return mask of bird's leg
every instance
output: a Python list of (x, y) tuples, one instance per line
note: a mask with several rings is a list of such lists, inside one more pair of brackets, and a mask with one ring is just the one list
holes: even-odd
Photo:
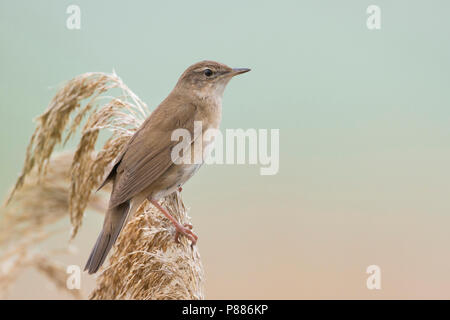
[(191, 231), (192, 227), (192, 225), (188, 224), (181, 225), (178, 221), (169, 214), (156, 200), (150, 199), (148, 200), (165, 215), (172, 223), (176, 229), (175, 240), (178, 244), (179, 242), (179, 235), (182, 234), (189, 238), (191, 241), (192, 245), (195, 245), (198, 239), (197, 235)]

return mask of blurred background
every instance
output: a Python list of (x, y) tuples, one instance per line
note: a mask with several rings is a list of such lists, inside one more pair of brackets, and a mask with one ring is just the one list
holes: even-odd
[[(220, 61), (233, 67), (249, 67), (253, 71), (231, 81), (225, 93), (222, 128), (280, 129), (280, 170), (276, 176), (261, 176), (257, 165), (206, 165), (184, 187), (183, 196), (200, 239), (198, 244), (206, 271), (206, 297), (212, 299), (330, 299), (449, 298), (450, 156), (450, 55), (448, 1), (331, 1), (120, 1), (14, 1), (0, 0), (0, 193), (5, 196), (21, 170), (28, 141), (34, 129), (33, 118), (42, 113), (60, 85), (75, 76), (89, 71), (116, 72), (133, 91), (153, 110), (172, 89), (181, 73), (191, 64), (204, 59)], [(28, 271), (10, 291), (9, 298), (67, 298), (37, 272)], [(88, 212), (82, 228), (75, 241), (80, 251), (64, 263), (83, 265), (102, 225), (102, 215)], [(66, 8), (73, 3), (81, 8), (81, 30), (68, 30)], [(372, 4), (381, 7), (381, 30), (368, 30), (366, 8)], [(381, 290), (368, 290), (366, 268), (374, 264), (381, 268)], [(88, 293), (94, 284), (94, 278), (83, 274), (82, 291)], [(53, 241), (67, 241), (69, 233)]]

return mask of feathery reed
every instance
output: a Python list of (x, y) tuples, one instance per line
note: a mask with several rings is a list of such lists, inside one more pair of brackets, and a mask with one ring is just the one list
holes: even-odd
[[(70, 164), (74, 153), (67, 152), (53, 155), (48, 162), (47, 174), (39, 180), (37, 167), (31, 171), (25, 184), (18, 190), (8, 206), (0, 208), (1, 221), (0, 226), (0, 295), (5, 296), (9, 289), (25, 269), (34, 268), (42, 273), (59, 288), (63, 289), (77, 299), (81, 298), (80, 292), (66, 289), (65, 283), (67, 275), (65, 266), (55, 258), (61, 254), (70, 254), (71, 251), (67, 244), (61, 248), (49, 250), (46, 254), (42, 253), (43, 242), (56, 234), (67, 230), (60, 226), (61, 222), (68, 215), (69, 201)], [(89, 201), (88, 208), (103, 212), (107, 206), (106, 198), (96, 193)]]
[[(192, 248), (187, 238), (182, 237), (179, 244), (174, 242), (174, 230), (171, 223), (154, 207), (147, 200), (138, 211), (134, 218), (126, 226), (122, 232), (116, 244), (116, 249), (110, 259), (110, 263), (100, 275), (97, 281), (97, 287), (91, 294), (91, 299), (204, 299), (203, 288), (204, 276), (199, 254), (196, 245)], [(189, 222), (189, 217), (178, 192), (167, 197), (162, 204), (174, 217), (183, 223)]]

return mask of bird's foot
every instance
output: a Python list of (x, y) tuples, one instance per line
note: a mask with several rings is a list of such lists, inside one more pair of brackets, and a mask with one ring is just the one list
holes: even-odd
[(192, 231), (193, 226), (191, 224), (187, 224), (187, 223), (183, 225), (179, 224), (175, 225), (176, 230), (175, 239), (176, 243), (179, 243), (179, 238), (180, 234), (181, 234), (187, 237), (191, 242), (191, 246), (195, 245), (198, 239), (198, 236), (194, 233)]
[(193, 227), (191, 226), (193, 225), (187, 224), (181, 225), (176, 219), (171, 216), (167, 210), (162, 207), (156, 200), (150, 198), (149, 201), (165, 215), (171, 222), (174, 226), (176, 230), (175, 239), (176, 243), (179, 243), (179, 236), (180, 234), (185, 235), (190, 241), (191, 239), (191, 246), (195, 245), (198, 239), (197, 235), (191, 231)]

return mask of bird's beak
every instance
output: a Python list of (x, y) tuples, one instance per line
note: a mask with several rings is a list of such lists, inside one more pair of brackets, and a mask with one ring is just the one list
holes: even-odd
[(233, 77), (234, 76), (245, 73), (251, 71), (251, 69), (245, 68), (233, 68), (229, 74), (229, 75)]

